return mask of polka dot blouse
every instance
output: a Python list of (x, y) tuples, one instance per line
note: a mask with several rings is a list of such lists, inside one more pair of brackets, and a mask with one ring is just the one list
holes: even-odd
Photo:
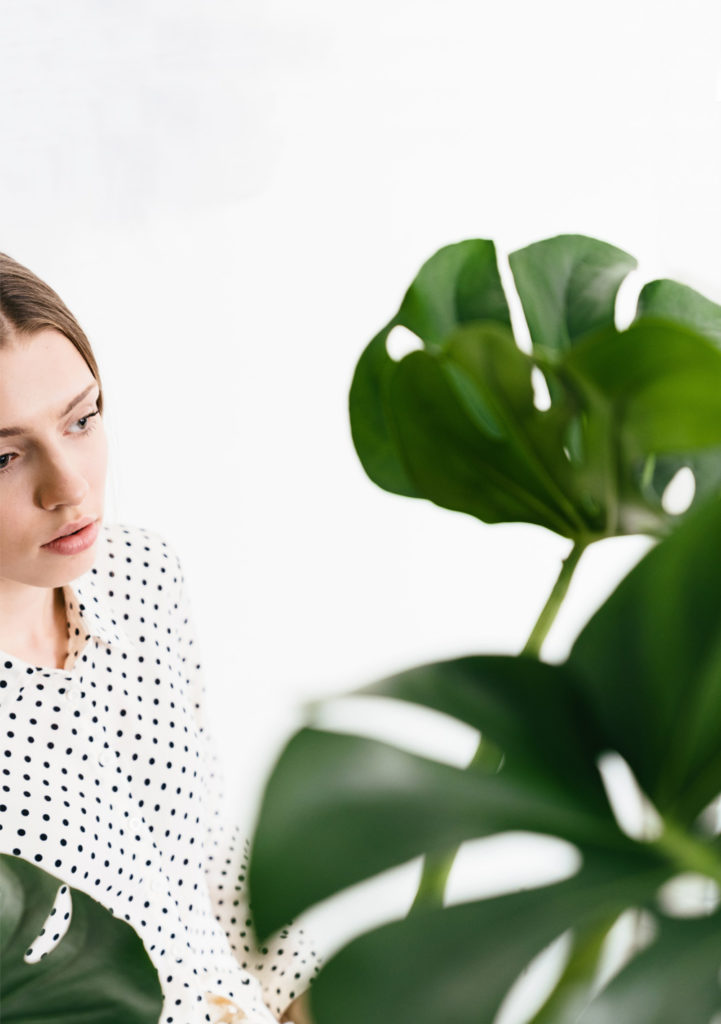
[(321, 965), (302, 930), (291, 923), (261, 950), (253, 944), (243, 884), (249, 845), (227, 811), (221, 767), (204, 716), (205, 689), (181, 563), (167, 542), (154, 532), (133, 526), (103, 523), (98, 537), (96, 561), (89, 571), (64, 587), (70, 645), (63, 669), (34, 666), (0, 651), (0, 733), (3, 747), (0, 804), (0, 851), (34, 862), (59, 880), (57, 898), (43, 929), (24, 957), (30, 963), (46, 955), (65, 935), (72, 912), (70, 887), (84, 891), (135, 929), (158, 973), (165, 1000), (159, 1024), (194, 1024), (216, 1020), (213, 993), (235, 1001), (251, 1022), (274, 1022), (309, 984)]

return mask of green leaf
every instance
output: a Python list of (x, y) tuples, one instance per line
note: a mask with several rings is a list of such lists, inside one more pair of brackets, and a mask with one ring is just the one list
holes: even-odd
[[(457, 384), (448, 370), (449, 357), (443, 361), (423, 352), (412, 352), (398, 366), (389, 387), (395, 431), (405, 466), (416, 491), (441, 506), (468, 513), (486, 522), (515, 521), (533, 522), (569, 537), (584, 529), (583, 522), (536, 454), (527, 450), (521, 441), (508, 437), (497, 406), (485, 405), (501, 425), (502, 437), (495, 436), (484, 426), (482, 414), (474, 414), (468, 394), (459, 397)], [(491, 338), (493, 329), (476, 328), (475, 337)], [(509, 417), (513, 414), (507, 407), (503, 415)]]
[[(289, 922), (297, 912), (350, 885), (427, 852), (452, 850), (465, 840), (501, 831), (522, 829), (558, 835), (570, 841), (584, 841), (612, 849), (628, 846), (611, 815), (586, 806), (584, 798), (554, 783), (547, 775), (469, 772), (414, 755), (372, 739), (304, 728), (291, 739), (276, 765), (267, 786), (252, 845), (248, 879), (260, 941), (277, 928)], [(290, 862), (286, 851), (294, 851)]]
[(462, 658), (423, 665), (389, 676), (355, 691), (359, 695), (385, 696), (422, 705), (452, 716), (480, 730), (483, 737), (504, 752), (504, 771), (525, 772), (531, 777), (549, 776), (573, 790), (589, 809), (593, 807), (601, 816), (607, 811), (607, 803), (594, 758), (605, 749), (605, 745), (586, 709), (575, 682), (565, 666), (549, 665), (532, 658), (505, 656), (469, 656)]
[[(404, 920), (388, 924), (351, 942), (325, 964), (310, 990), (310, 1008), (318, 1024), (342, 1020), (347, 1024), (364, 1024), (371, 1019), (381, 1024), (412, 1021), (416, 1024), (467, 1024), (472, 1021), (490, 1024), (511, 985), (536, 955), (569, 929), (602, 924), (631, 905), (648, 903), (667, 876), (667, 870), (654, 864), (651, 857), (628, 856), (586, 864), (578, 875), (558, 884), (489, 899), (437, 909), (423, 909)], [(635, 1018), (619, 1016), (613, 1024), (625, 1024)]]
[(430, 348), (437, 346), (446, 334), (460, 324), (480, 319), (490, 319), (509, 326), (510, 316), (497, 267), (493, 241), (473, 239), (442, 248), (424, 264), (406, 293), (398, 313), (369, 343), (358, 362), (350, 389), (349, 405), (352, 439), (366, 473), (378, 485), (391, 492), (416, 497), (421, 496), (409, 478), (393, 433), (386, 389), (397, 365), (388, 353), (385, 342), (393, 327), (400, 325), (415, 333)]
[(509, 261), (531, 336), (535, 353), (555, 363), (582, 335), (599, 328), (614, 325), (615, 302), (620, 283), (638, 263), (633, 256), (607, 243), (582, 235), (566, 234), (540, 241), (510, 254)]
[(495, 246), (491, 240), (472, 239), (443, 247), (424, 264), (406, 293), (394, 323), (402, 324), (422, 339), (429, 350), (442, 345), (447, 335), (460, 325), (479, 320), (489, 320), (511, 327), (510, 314), (498, 270)]
[(423, 496), (412, 483), (404, 464), (393, 433), (390, 410), (386, 397), (389, 382), (397, 365), (389, 356), (386, 347), (386, 339), (391, 327), (387, 327), (369, 343), (357, 365), (350, 390), (349, 404), (352, 436), (353, 442), (364, 469), (370, 478), (379, 486), (390, 492), (415, 497)]
[(609, 414), (616, 420), (626, 454), (633, 458), (641, 455), (686, 451), (721, 444), (721, 350), (711, 341), (688, 328), (645, 317), (621, 333), (610, 327), (587, 337), (567, 356), (564, 366), (582, 385), (608, 404)]
[(689, 920), (676, 920), (661, 916), (659, 935), (653, 943), (630, 962), (624, 969), (590, 1005), (579, 1018), (579, 1024), (619, 1024), (626, 1021), (641, 1024), (710, 1024), (713, 1015), (721, 1010), (721, 988), (719, 984), (719, 967), (721, 963), (721, 914), (717, 913), (712, 916)]
[[(703, 335), (717, 346), (721, 345), (721, 307), (689, 287), (673, 280), (663, 279), (647, 283), (639, 295), (636, 320), (646, 317), (663, 318), (684, 325)], [(696, 485), (692, 508), (708, 497), (721, 491), (721, 446), (696, 452), (689, 452), (678, 455), (661, 455), (654, 459), (653, 472), (645, 493), (647, 501), (656, 503), (659, 507), (666, 486), (681, 467), (687, 467), (693, 471)]]
[(585, 693), (610, 749), (618, 750), (629, 763), (643, 789), (659, 809), (689, 823), (721, 789), (721, 579), (713, 553), (721, 549), (721, 502), (717, 497), (695, 511), (675, 533), (649, 553), (623, 581), (583, 630), (571, 650), (567, 664)]
[(498, 453), (499, 460), (516, 458), (522, 475), (535, 482), (534, 488), (548, 503), (558, 507), (569, 523), (573, 537), (586, 528), (592, 530), (601, 524), (588, 524), (581, 509), (582, 502), (575, 486), (575, 470), (564, 448), (568, 431), (577, 413), (577, 402), (566, 389), (557, 390), (555, 400), (549, 409), (540, 410), (536, 408), (532, 383), (533, 360), (518, 348), (512, 334), (507, 328), (490, 324), (475, 324), (459, 328), (447, 337), (441, 364), (461, 397), (457, 382), (462, 379), (466, 384), (462, 395), (469, 413), (474, 411), (474, 401), (489, 411), (497, 425), (497, 439), (502, 448)]
[(112, 916), (108, 910), (80, 890), (71, 888), (72, 914), (68, 931), (53, 949), (35, 963), (26, 963), (22, 958), (39, 934), (49, 914), (62, 881), (22, 858), (1, 854), (0, 859), (0, 891), (2, 918), (0, 937), (0, 998), (4, 1024), (77, 1024), (81, 1020), (91, 1020), (96, 1024), (157, 1024), (164, 1000), (157, 973), (146, 952), (142, 941), (129, 924)]
[[(652, 471), (646, 486), (642, 487), (647, 504), (655, 504), (659, 509), (666, 487), (681, 468), (689, 468), (694, 475), (695, 487), (693, 500), (687, 511), (699, 505), (709, 498), (721, 492), (721, 447), (717, 446), (695, 452), (691, 452), (681, 455), (660, 455), (652, 457)], [(680, 522), (686, 513), (674, 517), (675, 522)]]
[(639, 294), (635, 320), (647, 317), (666, 319), (684, 325), (713, 340), (717, 345), (721, 345), (721, 306), (686, 285), (665, 278), (646, 283)]
[[(615, 329), (614, 308), (620, 282), (637, 263), (630, 255), (606, 243), (581, 235), (558, 235), (512, 253), (509, 259), (533, 339), (532, 358), (516, 346), (492, 241), (470, 240), (444, 247), (425, 264), (406, 294), (399, 312), (369, 344), (356, 367), (350, 394), (351, 428), (355, 447), (368, 475), (384, 489), (469, 514), (485, 522), (531, 522), (585, 545), (603, 537), (637, 533), (664, 536), (678, 520), (663, 509), (663, 485), (680, 466), (692, 466), (697, 474), (696, 505), (721, 489), (721, 358), (719, 306), (676, 282), (653, 282), (641, 293), (637, 318), (626, 332)], [(393, 327), (401, 325), (414, 332), (423, 346), (397, 362), (389, 357), (385, 344)], [(532, 373), (543, 373), (551, 399), (550, 408), (537, 408), (532, 385)]]

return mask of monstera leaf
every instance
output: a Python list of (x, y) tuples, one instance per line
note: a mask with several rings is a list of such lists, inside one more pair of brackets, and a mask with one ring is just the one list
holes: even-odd
[[(570, 934), (569, 966), (552, 996), (533, 1021), (558, 1024), (707, 1024), (721, 1008), (721, 915), (705, 913), (682, 921), (658, 895), (677, 876), (692, 873), (721, 883), (721, 845), (704, 812), (721, 791), (721, 579), (713, 553), (721, 549), (721, 499), (717, 497), (697, 508), (638, 564), (584, 628), (564, 664), (549, 665), (527, 656), (470, 656), (409, 669), (355, 692), (432, 708), (474, 726), (503, 760), (496, 770), (480, 761), (462, 770), (366, 737), (306, 727), (289, 740), (268, 781), (253, 840), (248, 880), (260, 940), (304, 909), (346, 887), (417, 856), (451, 851), (464, 840), (517, 830), (555, 836), (574, 844), (582, 857), (578, 874), (560, 883), (445, 907), (426, 907), (353, 940), (326, 963), (310, 990), (310, 1008), (318, 1024), (381, 1022), (424, 1024), (491, 1024), (509, 988), (539, 953), (561, 935)], [(654, 923), (654, 940), (598, 991), (597, 969), (604, 938), (619, 915), (630, 908), (646, 911)], [(619, 825), (599, 766), (609, 754), (622, 759), (655, 811), (656, 829), (645, 834)]]
[(157, 973), (146, 953), (141, 939), (129, 924), (112, 916), (107, 909), (80, 890), (71, 889), (72, 913), (69, 929), (56, 946), (36, 963), (26, 963), (23, 957), (40, 932), (50, 912), (61, 882), (49, 873), (19, 857), (2, 854), (0, 860), (1, 931), (0, 938), (0, 1000), (3, 1024), (76, 1024), (80, 1021), (91, 1021), (95, 1024), (156, 1024), (162, 1011), (163, 999)]
[[(649, 282), (640, 293), (635, 320), (626, 331), (616, 330), (613, 313), (619, 285), (637, 262), (629, 254), (598, 240), (578, 235), (560, 235), (509, 254), (509, 262), (531, 335), (532, 353), (526, 354), (516, 344), (492, 241), (475, 239), (442, 248), (421, 268), (395, 316), (369, 343), (356, 366), (349, 403), (353, 441), (366, 472), (378, 485), (394, 493), (423, 498), (490, 523), (520, 521), (538, 524), (584, 545), (603, 537), (642, 532), (662, 537), (676, 520), (662, 506), (663, 490), (680, 467), (688, 466), (695, 474), (698, 499), (718, 491), (721, 478), (721, 308), (686, 286), (670, 281)], [(398, 325), (414, 333), (423, 345), (396, 362), (387, 352), (388, 335)], [(535, 399), (534, 378), (541, 374), (551, 400), (546, 409)]]

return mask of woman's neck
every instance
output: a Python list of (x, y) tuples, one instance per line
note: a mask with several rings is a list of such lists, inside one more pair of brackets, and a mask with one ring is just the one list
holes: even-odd
[(0, 650), (32, 665), (63, 669), (67, 655), (68, 643), (67, 615), (63, 588), (41, 589), (31, 606), (27, 603), (22, 607), (18, 601), (11, 604), (13, 615), (5, 611), (0, 617)]

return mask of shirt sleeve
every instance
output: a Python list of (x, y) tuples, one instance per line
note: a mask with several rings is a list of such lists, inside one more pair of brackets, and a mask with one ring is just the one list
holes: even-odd
[(232, 821), (225, 798), (226, 789), (224, 772), (205, 716), (206, 688), (182, 565), (174, 551), (178, 584), (177, 611), (178, 634), (177, 641), (189, 684), (198, 726), (208, 797), (207, 828), (205, 838), (205, 875), (215, 918), (223, 928), (234, 956), (242, 968), (254, 974), (261, 984), (264, 1001), (279, 1019), (294, 999), (307, 989), (319, 970), (322, 960), (314, 951), (306, 933), (292, 921), (273, 936), (267, 945), (260, 948), (255, 944), (251, 927), (251, 906), (247, 899), (246, 884), (250, 841)]

